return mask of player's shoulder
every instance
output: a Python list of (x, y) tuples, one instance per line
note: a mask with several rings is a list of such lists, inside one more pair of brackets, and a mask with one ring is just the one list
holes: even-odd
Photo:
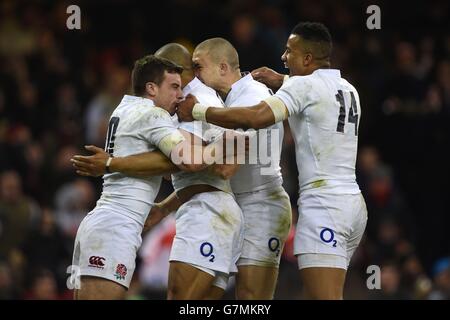
[(253, 79), (252, 80), (248, 82), (248, 85), (243, 90), (249, 94), (260, 95), (272, 95), (273, 93), (266, 85), (260, 82)]
[(125, 115), (142, 114), (140, 115), (151, 114), (166, 114), (170, 116), (168, 112), (161, 108), (156, 107), (151, 99), (140, 97), (125, 95), (124, 97), (114, 112), (119, 112)]
[(126, 108), (121, 111), (123, 116), (128, 118), (132, 121), (137, 121), (142, 124), (142, 126), (157, 124), (163, 121), (172, 122), (172, 118), (168, 111), (164, 109), (153, 104), (153, 101), (137, 101), (132, 105)]
[(318, 77), (314, 74), (310, 74), (308, 75), (297, 75), (291, 76), (283, 83), (283, 87), (285, 85), (289, 87), (293, 87), (306, 88), (311, 91), (315, 86), (313, 85), (320, 81)]
[(196, 87), (192, 89), (191, 94), (195, 96), (200, 103), (203, 104), (213, 106), (221, 106), (224, 104), (223, 103), (219, 97), (218, 98), (217, 92), (213, 89), (200, 82)]
[(293, 91), (302, 95), (311, 94), (313, 91), (318, 89), (319, 81), (316, 76), (312, 75), (296, 76), (290, 76), (283, 84), (279, 91)]
[(250, 73), (234, 84), (233, 83), (232, 89), (228, 96), (226, 101), (226, 105), (230, 106), (234, 106), (253, 105), (258, 103), (262, 100), (271, 96), (273, 93), (267, 86), (253, 79)]
[(312, 73), (314, 74), (304, 75), (297, 75), (291, 76), (284, 82), (287, 83), (312, 83), (318, 81), (319, 79), (316, 74)]
[(149, 100), (150, 99), (140, 100), (136, 100), (131, 103), (127, 105), (120, 105), (116, 110), (121, 111), (124, 115), (133, 116), (138, 116), (154, 118), (171, 118), (170, 114), (164, 109), (155, 105), (154, 105), (153, 101)]
[(300, 93), (303, 95), (313, 97), (321, 96), (330, 89), (330, 83), (336, 84), (331, 86), (333, 86), (342, 84), (343, 79), (340, 75), (340, 71), (338, 70), (319, 69), (312, 73), (308, 75), (297, 75), (289, 77), (283, 84), (282, 88), (289, 91), (293, 89), (296, 93)]
[(207, 86), (203, 83), (199, 81), (196, 86), (191, 89), (191, 94), (196, 95), (215, 96), (216, 96), (216, 91), (213, 89)]
[(168, 111), (160, 107), (153, 105), (155, 106), (141, 106), (142, 114), (145, 116), (151, 119), (158, 120), (162, 119), (172, 121), (172, 118)]
[(357, 91), (354, 85), (344, 78), (341, 78), (340, 81), (342, 83), (340, 83), (342, 87), (346, 88), (347, 90), (352, 91), (357, 93)]

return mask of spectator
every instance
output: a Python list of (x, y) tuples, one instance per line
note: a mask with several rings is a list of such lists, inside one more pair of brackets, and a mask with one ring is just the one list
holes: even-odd
[(22, 182), (20, 177), (16, 171), (5, 171), (0, 174), (0, 219), (1, 223), (0, 242), (0, 257), (8, 258), (13, 249), (20, 247), (23, 243), (30, 228), (36, 220), (39, 214), (39, 209), (33, 201), (22, 193)]
[(401, 283), (401, 275), (398, 266), (394, 263), (390, 262), (386, 262), (381, 268), (381, 289), (371, 291), (371, 298), (378, 300), (401, 300), (412, 299), (409, 295), (403, 291), (400, 285)]
[(72, 239), (66, 238), (56, 224), (54, 215), (50, 208), (44, 208), (38, 226), (30, 231), (22, 247), (22, 251), (26, 259), (26, 274), (33, 274), (34, 270), (41, 269), (47, 269), (55, 275), (59, 288), (65, 288), (67, 275), (66, 271), (71, 262), (72, 254)]
[(433, 291), (429, 295), (428, 299), (433, 300), (450, 300), (450, 257), (446, 257), (440, 259), (436, 261), (433, 267), (433, 278), (435, 287)]

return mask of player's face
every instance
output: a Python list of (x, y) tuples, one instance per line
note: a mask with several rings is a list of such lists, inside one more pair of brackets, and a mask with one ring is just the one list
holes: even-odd
[(296, 75), (305, 75), (304, 60), (304, 53), (302, 49), (302, 44), (301, 46), (302, 41), (298, 35), (291, 34), (287, 41), (286, 49), (281, 58), (284, 63), (286, 68), (288, 68), (291, 76)]
[(214, 63), (206, 52), (201, 50), (195, 50), (193, 56), (193, 64), (196, 77), (200, 79), (203, 83), (212, 88), (217, 90), (220, 82), (220, 68), (219, 64)]
[(155, 105), (164, 109), (170, 113), (171, 115), (175, 114), (177, 105), (183, 98), (183, 93), (181, 87), (181, 79), (179, 74), (175, 73), (168, 73), (166, 70), (165, 74), (164, 79), (161, 84), (157, 86), (157, 93), (155, 96), (154, 101)]

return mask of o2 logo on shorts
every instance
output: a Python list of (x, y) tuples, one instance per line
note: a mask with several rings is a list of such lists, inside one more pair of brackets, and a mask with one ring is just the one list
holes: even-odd
[(280, 243), (279, 239), (273, 237), (269, 239), (268, 244), (269, 249), (273, 252), (276, 252), (276, 256), (278, 257), (280, 253)]
[(320, 237), (323, 242), (328, 243), (333, 243), (333, 247), (336, 247), (337, 242), (338, 241), (334, 240), (335, 235), (333, 230), (328, 228), (323, 228), (321, 232), (320, 233)]
[(201, 244), (200, 248), (200, 252), (202, 255), (203, 256), (208, 258), (209, 256), (209, 261), (212, 262), (214, 262), (215, 256), (213, 253), (213, 246), (212, 244), (208, 242), (205, 242)]

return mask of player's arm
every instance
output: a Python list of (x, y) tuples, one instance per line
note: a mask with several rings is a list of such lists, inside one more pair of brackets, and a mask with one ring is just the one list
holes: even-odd
[(151, 229), (167, 216), (171, 213), (177, 210), (184, 203), (177, 197), (175, 192), (174, 192), (161, 202), (154, 205), (151, 210), (144, 224), (143, 233), (150, 231)]
[(191, 172), (195, 172), (205, 169), (208, 165), (203, 162), (203, 152), (214, 155), (214, 150), (210, 151), (213, 146), (205, 147), (198, 143), (192, 134), (182, 131), (175, 131), (174, 133), (163, 138), (160, 142), (158, 147), (161, 151), (148, 152), (124, 157), (112, 157), (102, 149), (94, 146), (86, 146), (85, 148), (93, 153), (89, 156), (75, 155), (71, 160), (78, 174), (84, 176), (91, 176), (98, 177), (106, 173), (119, 172), (129, 176), (140, 177), (146, 177), (159, 175), (170, 174), (181, 170)]
[(141, 177), (145, 177), (172, 174), (181, 170), (175, 165), (160, 151), (154, 151), (152, 152), (147, 152), (142, 154), (127, 156), (129, 157), (122, 157), (112, 158), (109, 167), (111, 172), (120, 172), (126, 175)]
[(265, 100), (256, 105), (249, 107), (225, 108), (219, 108), (197, 105), (193, 108), (192, 116), (197, 120), (203, 119), (208, 122), (220, 126), (228, 128), (258, 129), (265, 128), (277, 122), (282, 121), (287, 118), (288, 113), (286, 108), (279, 99), (274, 98), (281, 102), (279, 106), (277, 106), (277, 116), (274, 111)]
[(273, 124), (287, 119), (288, 115), (288, 110), (282, 100), (273, 96), (268, 98), (256, 105), (248, 107), (219, 108), (200, 105), (194, 96), (188, 95), (185, 100), (180, 103), (178, 109), (178, 115), (181, 120), (185, 121), (202, 120), (226, 128), (241, 128), (246, 129), (250, 128), (257, 129), (265, 128)]
[(77, 174), (84, 176), (91, 176), (96, 177), (106, 174), (104, 173), (120, 172), (126, 175), (140, 177), (144, 177), (168, 174), (173, 173), (180, 170), (160, 151), (155, 151), (124, 157), (112, 157), (102, 149), (95, 146), (86, 146), (85, 148), (94, 154), (89, 156), (75, 155), (71, 160), (76, 170)]
[[(145, 177), (170, 174), (182, 170), (192, 172), (199, 171), (205, 169), (207, 165), (202, 162), (204, 149), (199, 141), (191, 134), (183, 130), (177, 130), (161, 139), (158, 145), (159, 151), (155, 151), (122, 157), (113, 157), (102, 149), (95, 146), (86, 146), (85, 148), (94, 154), (89, 156), (75, 155), (71, 160), (76, 170), (77, 174), (84, 176), (91, 176), (96, 177), (101, 176), (107, 173), (119, 172), (129, 176), (138, 177)], [(200, 163), (195, 162), (196, 159), (200, 159)]]
[(235, 164), (214, 164), (207, 169), (211, 172), (210, 173), (219, 177), (226, 180), (231, 178), (231, 177), (235, 175), (239, 168), (239, 164), (233, 163)]

